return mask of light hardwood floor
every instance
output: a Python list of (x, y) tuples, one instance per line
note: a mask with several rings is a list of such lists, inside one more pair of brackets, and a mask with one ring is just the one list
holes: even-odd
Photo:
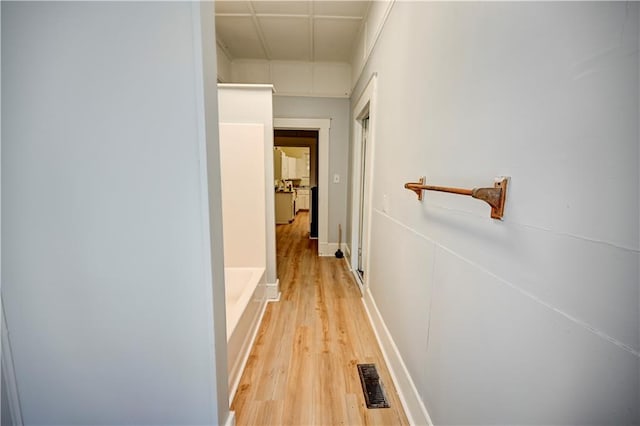
[[(237, 425), (403, 425), (408, 424), (362, 303), (360, 292), (343, 259), (317, 256), (317, 241), (308, 239), (309, 212), (299, 212), (293, 224), (277, 226), (277, 265), (282, 295), (279, 302), (269, 303), (231, 408), (236, 414)], [(367, 409), (365, 403), (356, 365), (360, 363), (376, 363), (391, 409)]]

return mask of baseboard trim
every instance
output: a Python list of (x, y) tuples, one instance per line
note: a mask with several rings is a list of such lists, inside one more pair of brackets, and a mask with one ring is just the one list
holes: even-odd
[(225, 423), (225, 426), (236, 426), (235, 411), (229, 411), (229, 414)]
[[(334, 256), (339, 247), (338, 243), (319, 243), (319, 256), (326, 257)], [(345, 252), (348, 250), (346, 243), (342, 243), (340, 246), (342, 251)]]
[(363, 298), (363, 303), (388, 368), (409, 422), (412, 425), (426, 425), (433, 426), (433, 423), (421, 399), (416, 387), (389, 332), (379, 311), (370, 291), (367, 289)]
[(265, 293), (267, 301), (280, 301), (279, 280), (277, 278), (275, 283), (267, 283), (266, 286)]

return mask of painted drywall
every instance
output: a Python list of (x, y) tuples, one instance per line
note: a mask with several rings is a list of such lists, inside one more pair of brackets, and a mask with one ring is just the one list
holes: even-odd
[[(219, 177), (215, 160), (206, 167), (206, 151), (217, 151), (215, 31), (212, 4), (170, 3), (2, 3), (2, 295), (10, 336), (24, 424), (74, 424), (147, 425), (224, 424), (228, 419), (224, 303), (220, 226), (216, 210), (209, 216), (208, 202), (219, 207)], [(207, 187), (207, 171), (212, 179)]]
[(14, 419), (12, 419), (10, 409), (8, 397), (6, 392), (7, 386), (4, 373), (2, 373), (1, 378), (1, 385), (3, 390), (0, 394), (1, 407), (0, 410), (0, 424), (3, 426), (13, 426), (15, 423)]
[[(342, 224), (344, 229), (346, 222), (347, 187), (349, 139), (349, 99), (343, 99), (298, 97), (289, 97), (273, 96), (273, 112), (275, 117), (282, 118), (309, 118), (313, 119), (324, 118), (331, 118), (331, 124), (329, 135), (329, 175), (330, 179), (329, 194), (328, 243), (338, 243), (338, 224)], [(333, 178), (336, 173), (340, 178), (339, 183), (333, 183)]]
[[(638, 38), (639, 4), (632, 3), (468, 3), (396, 2), (352, 96), (355, 103), (372, 73), (378, 74), (376, 133), (373, 186), (369, 289), (422, 400), (435, 424), (631, 424), (639, 422), (639, 225)], [(504, 221), (491, 220), (487, 204), (469, 197), (429, 192), (422, 203), (402, 185), (425, 175), (431, 184), (462, 187), (492, 186), (494, 176), (511, 176)]]
[[(235, 422), (235, 414), (229, 411), (229, 395), (227, 367), (226, 299), (224, 267), (224, 258), (222, 214), (222, 205), (219, 145), (218, 100), (216, 71), (217, 67), (215, 50), (215, 25), (211, 25), (215, 14), (213, 2), (199, 2), (200, 43), (196, 50), (201, 55), (195, 57), (202, 60), (201, 66), (196, 66), (196, 80), (203, 82), (196, 85), (197, 107), (204, 117), (197, 121), (200, 139), (199, 152), (201, 180), (206, 180), (207, 185), (201, 187), (201, 199), (208, 204), (208, 211), (203, 211), (202, 217), (204, 224), (203, 228), (209, 232), (209, 239), (203, 248), (210, 265), (205, 281), (212, 283), (213, 312), (209, 315), (214, 319), (213, 348), (215, 355), (215, 392), (217, 407), (217, 423), (232, 426)], [(195, 40), (197, 45), (198, 39), (196, 35)]]
[(276, 93), (280, 96), (338, 97), (339, 98), (348, 98), (351, 91), (352, 82), (351, 77), (352, 73), (350, 63), (335, 63), (325, 62), (261, 60), (237, 59), (231, 62), (231, 78), (233, 83), (273, 83)]
[(367, 12), (367, 15), (353, 44), (354, 44), (351, 60), (352, 84), (355, 86), (372, 51), (376, 43), (395, 0), (377, 0), (371, 2)]
[(252, 267), (266, 268), (266, 236), (265, 211), (266, 201), (264, 124), (238, 124), (220, 123), (220, 160), (223, 216), (224, 256), (224, 267)]
[(224, 50), (218, 45), (216, 46), (217, 56), (217, 80), (222, 83), (227, 83), (231, 81), (231, 62)]
[(221, 84), (218, 89), (219, 109), (219, 119), (221, 123), (252, 124), (262, 124), (264, 131), (264, 147), (263, 154), (265, 179), (263, 183), (265, 190), (265, 212), (264, 216), (266, 236), (265, 246), (266, 256), (266, 277), (268, 286), (277, 284), (275, 242), (275, 210), (273, 184), (273, 114), (272, 95), (273, 89), (272, 85)]

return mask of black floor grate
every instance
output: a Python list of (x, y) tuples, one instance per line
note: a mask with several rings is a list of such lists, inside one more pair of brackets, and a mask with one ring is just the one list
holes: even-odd
[(375, 364), (358, 364), (357, 366), (363, 390), (367, 408), (390, 408), (386, 398), (383, 387), (378, 374)]

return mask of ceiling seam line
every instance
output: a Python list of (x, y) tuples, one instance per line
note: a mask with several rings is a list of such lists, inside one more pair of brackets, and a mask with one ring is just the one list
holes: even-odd
[[(309, 26), (309, 51), (308, 60), (312, 62), (316, 61), (315, 60), (314, 43), (314, 7), (313, 2), (309, 2), (309, 20), (308, 18)], [(315, 75), (313, 75), (314, 71), (312, 69), (312, 82)]]
[(264, 52), (266, 59), (270, 61), (272, 57), (271, 52), (268, 45), (262, 29), (261, 27), (252, 1), (248, 2), (251, 13), (252, 21), (254, 25), (255, 29), (258, 34), (259, 40)]

